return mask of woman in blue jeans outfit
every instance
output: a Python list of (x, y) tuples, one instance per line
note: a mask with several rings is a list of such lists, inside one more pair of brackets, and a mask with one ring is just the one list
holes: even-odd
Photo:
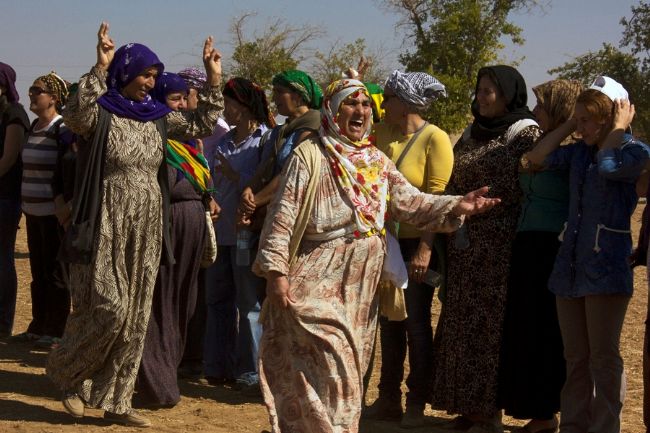
[(19, 97), (15, 87), (16, 75), (12, 67), (0, 61), (0, 283), (0, 339), (11, 335), (14, 320), (17, 286), (17, 278), (14, 257), (16, 235), (21, 213), (21, 188), (22, 166), (20, 152), (26, 140), (29, 123), (27, 115), (22, 105), (18, 103)]
[[(256, 235), (245, 229), (238, 229), (236, 224), (239, 199), (244, 188), (253, 176), (261, 158), (260, 139), (269, 128), (275, 126), (264, 92), (258, 85), (244, 78), (236, 77), (227, 82), (223, 91), (225, 103), (224, 117), (233, 128), (221, 138), (216, 148), (213, 164), (214, 198), (223, 209), (215, 225), (218, 243), (218, 252), (216, 262), (206, 270), (206, 295), (207, 315), (204, 345), (204, 370), (206, 378), (212, 384), (221, 384), (235, 380), (240, 389), (258, 390), (257, 355), (262, 330), (258, 320), (260, 309), (258, 294), (264, 286), (264, 280), (251, 272), (251, 265), (255, 253)], [(247, 235), (247, 245), (242, 245), (240, 235)], [(241, 252), (249, 257), (240, 256)]]
[[(627, 260), (631, 251), (630, 218), (639, 200), (634, 185), (650, 157), (650, 148), (625, 132), (634, 115), (634, 106), (629, 103), (627, 92), (620, 84), (608, 77), (598, 77), (591, 87), (580, 94), (577, 100), (574, 117), (546, 136), (523, 158), (525, 162), (548, 169), (568, 168), (570, 179), (569, 217), (562, 236), (562, 241), (549, 282), (549, 288), (556, 296), (558, 315), (564, 346), (567, 379), (561, 393), (561, 433), (611, 433), (620, 431), (620, 418), (625, 392), (624, 368), (619, 348), (621, 330), (633, 287), (632, 271)], [(558, 148), (561, 141), (575, 131), (583, 138), (579, 142)]]

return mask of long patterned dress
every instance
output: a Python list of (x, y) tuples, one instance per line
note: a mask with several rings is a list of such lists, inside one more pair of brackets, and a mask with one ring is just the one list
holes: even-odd
[(518, 181), (518, 164), (523, 153), (529, 150), (540, 134), (536, 125), (524, 129), (508, 143), (505, 134), (487, 142), (462, 137), (454, 148), (454, 169), (447, 191), (451, 192), (470, 191), (485, 185), (490, 186), (490, 196), (501, 198), (502, 202), (488, 213), (472, 217), (465, 224), (469, 247), (459, 240), (459, 232), (450, 236), (447, 243), (448, 260), (446, 293), (434, 340), (434, 371), (432, 407), (454, 413), (493, 416), (497, 411), (498, 371), (501, 339), (512, 245), (515, 235), (520, 209), (521, 194)]
[[(49, 356), (47, 374), (62, 389), (77, 392), (87, 405), (119, 414), (128, 412), (141, 357), (150, 314), (153, 289), (160, 262), (162, 243), (162, 201), (157, 176), (160, 165), (164, 163), (162, 141), (154, 122), (142, 122), (113, 115), (105, 150), (99, 232), (94, 257), (89, 265), (72, 265), (70, 271), (70, 285), (73, 310), (68, 319), (62, 343)], [(106, 73), (94, 67), (90, 72), (80, 78), (78, 94), (69, 101), (64, 117), (69, 128), (81, 136), (88, 137), (95, 131), (98, 115), (97, 99), (106, 91)], [(171, 137), (205, 136), (209, 133), (223, 107), (223, 99), (219, 89), (213, 87), (208, 94), (200, 96), (200, 106), (194, 114), (173, 112), (167, 115), (168, 133)]]
[[(363, 380), (369, 361), (375, 336), (378, 305), (376, 293), (384, 258), (385, 246), (382, 237), (342, 237), (329, 241), (313, 241), (303, 238), (295, 262), (289, 265), (288, 247), (298, 212), (303, 203), (310, 176), (308, 168), (298, 156), (293, 155), (284, 169), (280, 191), (272, 203), (264, 229), (256, 264), (263, 273), (277, 271), (289, 277), (291, 297), (295, 300), (286, 310), (270, 306), (260, 347), (260, 377), (264, 399), (269, 411), (273, 432), (325, 432), (330, 433), (357, 432), (362, 402)], [(459, 201), (459, 197), (425, 195), (410, 185), (396, 169), (392, 162), (388, 161), (391, 200), (389, 209), (393, 219), (408, 222), (423, 230), (452, 231), (458, 227), (460, 220), (447, 218), (448, 213)], [(314, 205), (304, 236), (328, 232), (354, 224), (353, 207), (337, 185), (329, 165), (323, 155)]]

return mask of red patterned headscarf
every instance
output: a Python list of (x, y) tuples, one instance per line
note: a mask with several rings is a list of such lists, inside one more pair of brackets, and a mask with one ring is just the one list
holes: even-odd
[(361, 81), (349, 79), (342, 79), (332, 83), (326, 90), (321, 111), (322, 117), (322, 123), (320, 131), (320, 137), (326, 152), (337, 182), (346, 194), (354, 206), (355, 218), (358, 229), (355, 234), (359, 236), (371, 236), (377, 233), (384, 233), (388, 196), (387, 166), (388, 158), (373, 146), (368, 136), (373, 121), (370, 114), (365, 136), (359, 141), (353, 141), (342, 134), (337, 122), (339, 108), (346, 98), (357, 96), (361, 93), (369, 97), (367, 89)]

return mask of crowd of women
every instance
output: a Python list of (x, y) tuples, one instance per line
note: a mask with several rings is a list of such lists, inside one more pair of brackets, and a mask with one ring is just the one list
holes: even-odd
[[(456, 144), (426, 114), (432, 104), (445, 104), (446, 86), (427, 73), (393, 71), (382, 86), (362, 82), (363, 65), (322, 89), (306, 72), (284, 71), (265, 84), (237, 76), (222, 84), (220, 54), (207, 37), (203, 51), (205, 72), (192, 68), (171, 74), (148, 47), (133, 42), (116, 49), (105, 22), (98, 31), (97, 63), (73, 86), (53, 72), (37, 78), (29, 89), (29, 109), (38, 117), (31, 125), (18, 99), (13, 68), (0, 62), (0, 327), (2, 337), (50, 349), (46, 373), (61, 390), (64, 409), (74, 417), (83, 417), (86, 407), (103, 409), (107, 421), (145, 428), (152, 423), (132, 407), (169, 408), (180, 402), (178, 375), (263, 395), (273, 432), (357, 432), (361, 418), (399, 421), (401, 428), (423, 427), (425, 404), (457, 416), (436, 426), (454, 431), (503, 432), (502, 413), (529, 421), (518, 433), (618, 432), (625, 390), (620, 334), (632, 288), (630, 218), (640, 195), (646, 195), (650, 148), (627, 132), (635, 113), (625, 89), (610, 77), (598, 77), (587, 90), (575, 81), (555, 80), (533, 87), (538, 104), (529, 112), (525, 79), (512, 66), (488, 66), (479, 70), (471, 110), (473, 119)], [(31, 270), (32, 321), (25, 332), (11, 336), (16, 301), (15, 238), (21, 214), (25, 215)], [(381, 348), (379, 399), (364, 405), (373, 358)], [(431, 313), (436, 286), (442, 307), (434, 334)], [(278, 125), (262, 85), (272, 84), (272, 103), (283, 122)], [(405, 411), (401, 393), (407, 351), (409, 362)]]

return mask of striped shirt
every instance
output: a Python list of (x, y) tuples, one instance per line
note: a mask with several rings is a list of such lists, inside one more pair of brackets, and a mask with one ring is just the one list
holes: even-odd
[[(54, 137), (55, 129), (54, 124), (62, 117), (58, 115), (44, 128), (38, 130), (34, 129), (30, 131), (27, 142), (23, 147), (22, 153), (23, 169), (23, 174), (21, 190), (22, 198), (22, 209), (24, 213), (34, 216), (40, 216), (53, 215), (55, 210), (54, 199), (52, 188), (52, 180), (56, 166), (59, 149), (57, 141)], [(62, 123), (59, 128), (59, 139), (65, 142), (64, 137), (72, 134)]]

